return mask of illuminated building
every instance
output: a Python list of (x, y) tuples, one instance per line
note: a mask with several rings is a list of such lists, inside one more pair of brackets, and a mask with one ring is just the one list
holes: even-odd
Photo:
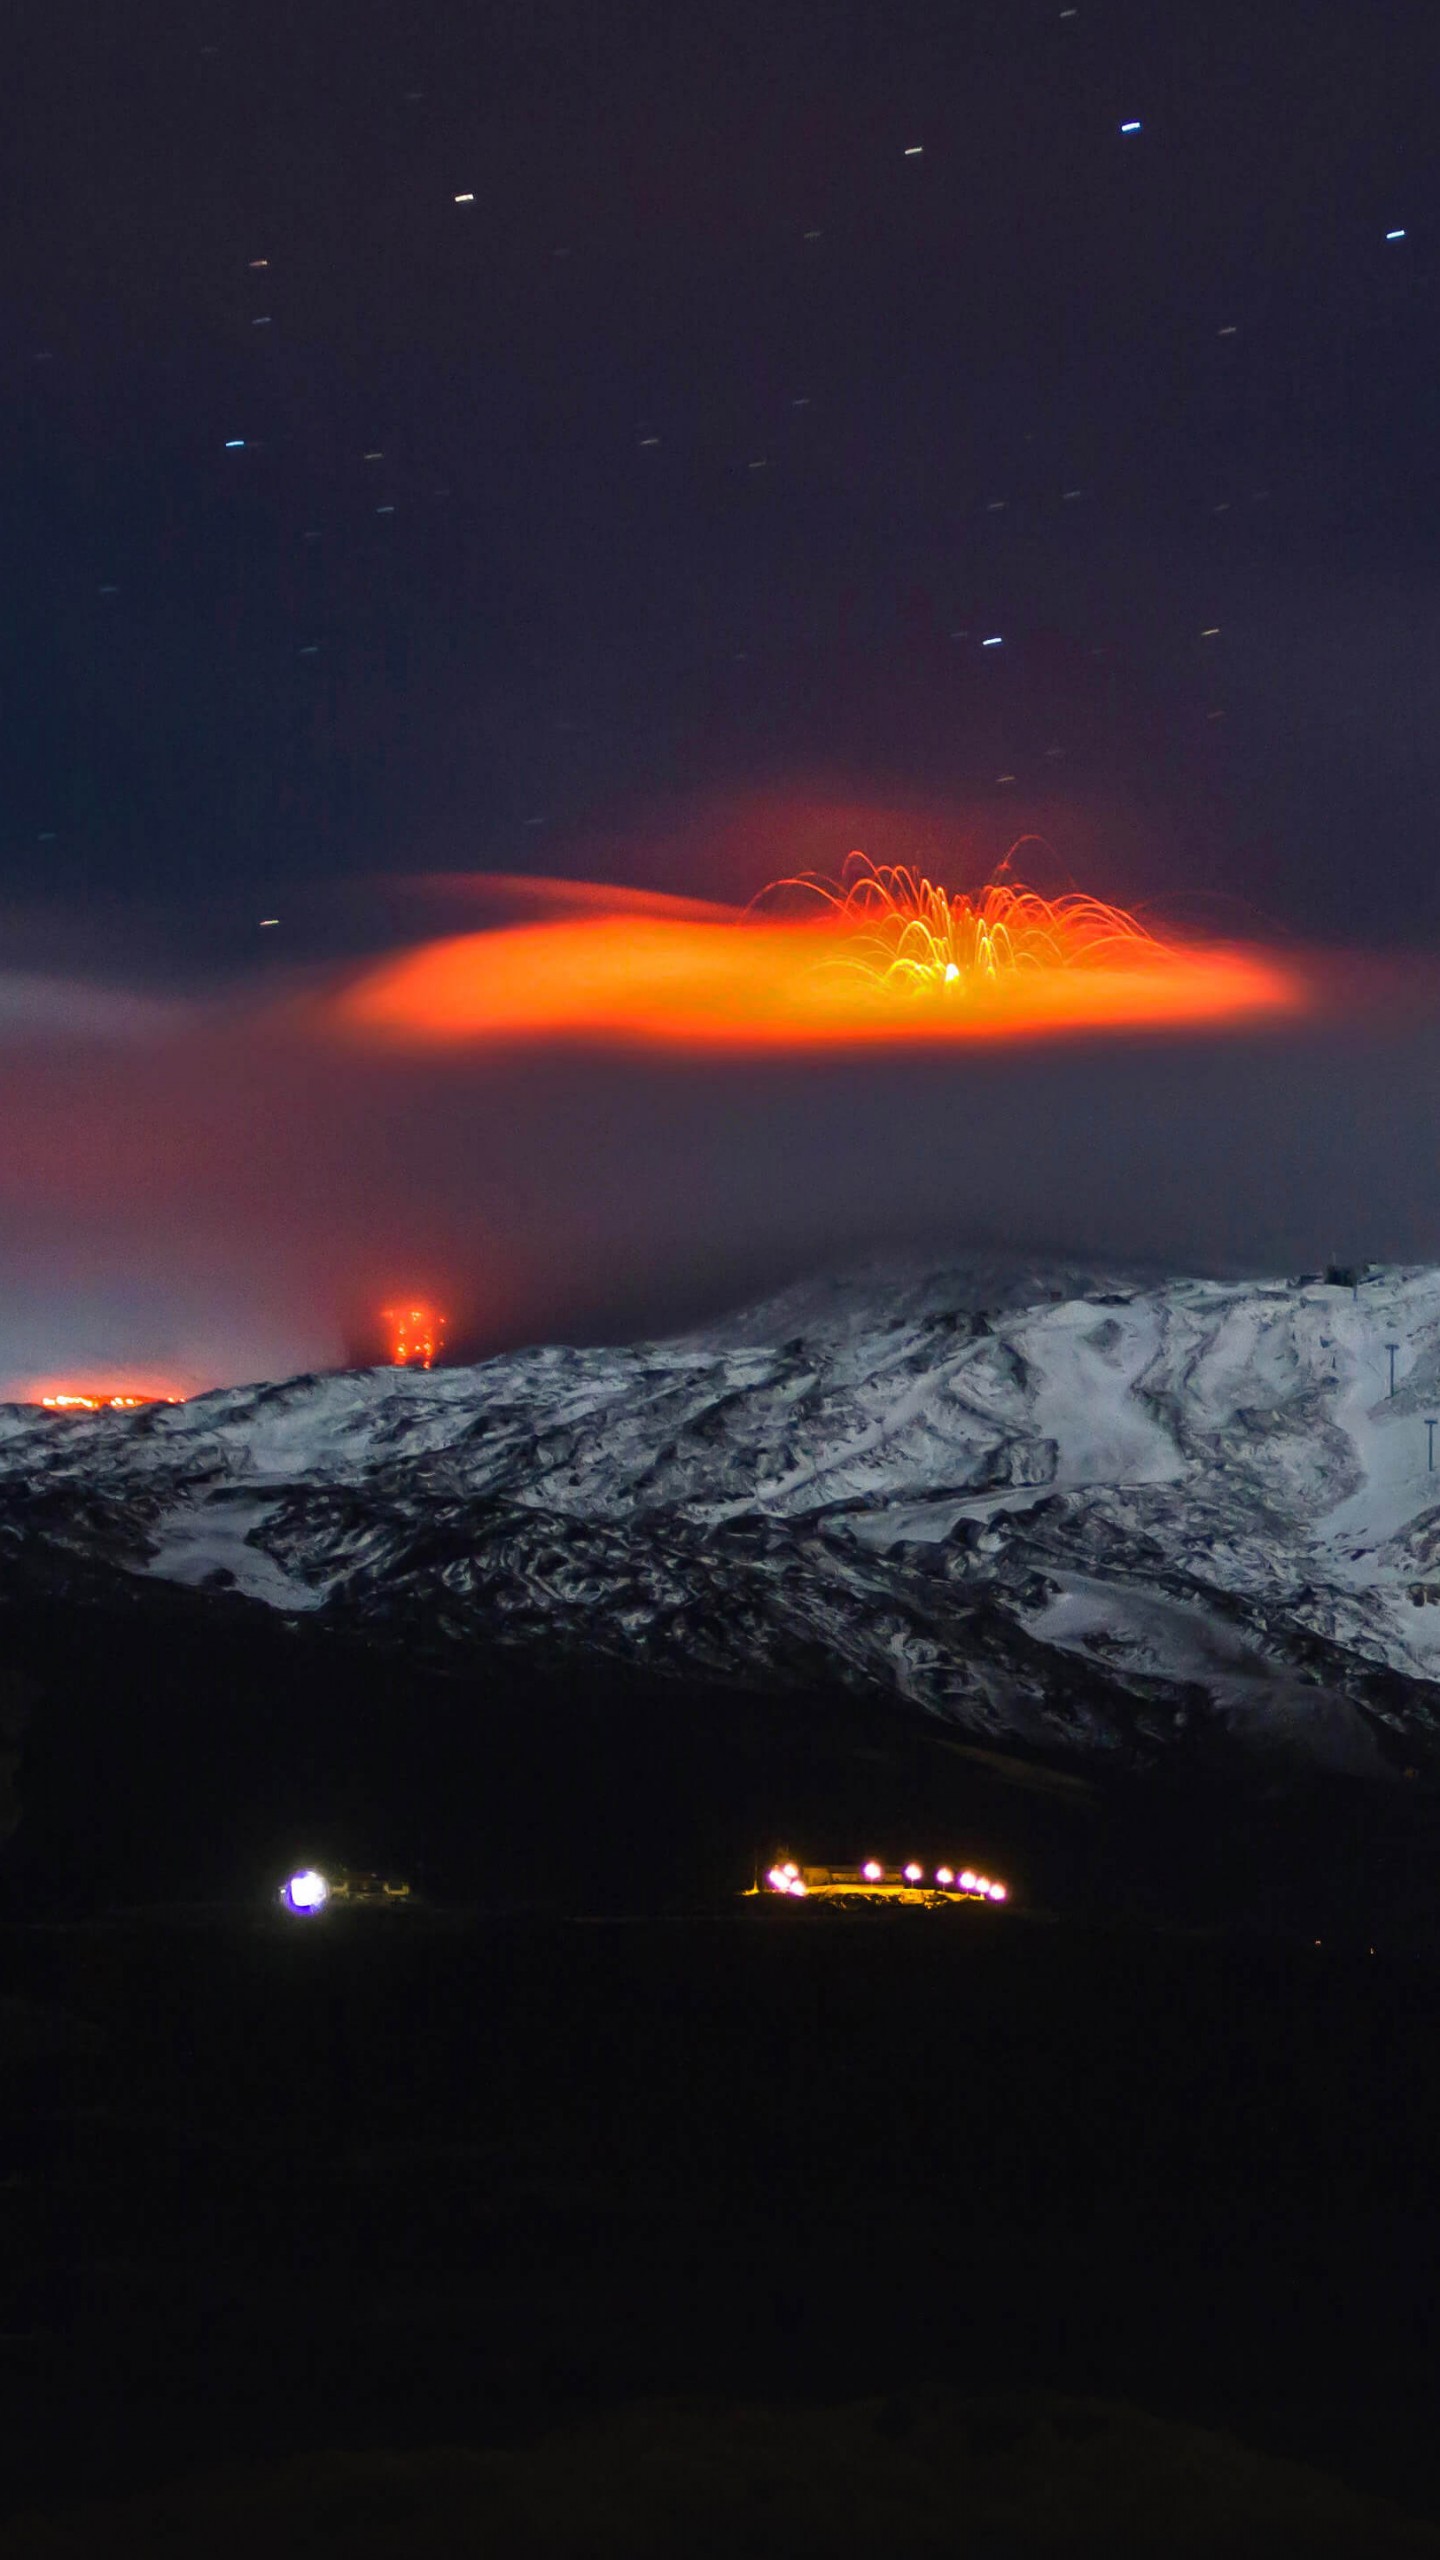
[(279, 1902), (290, 1915), (302, 1917), (318, 1916), (332, 1906), (347, 1905), (391, 1908), (409, 1901), (412, 1889), (407, 1881), (384, 1878), (372, 1872), (333, 1871), (328, 1874), (315, 1868), (304, 1868), (291, 1875), (279, 1889)]

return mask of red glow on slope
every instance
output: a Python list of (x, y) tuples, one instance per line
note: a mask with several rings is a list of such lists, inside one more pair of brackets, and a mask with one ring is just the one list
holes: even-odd
[(841, 884), (813, 878), (782, 883), (745, 912), (623, 900), (612, 892), (586, 893), (586, 912), (434, 941), (377, 965), (343, 991), (334, 1008), (342, 1027), (408, 1043), (510, 1042), (571, 1037), (710, 1050), (807, 1050), (872, 1043), (982, 1041), (1158, 1027), (1195, 1028), (1302, 1009), (1307, 994), (1296, 972), (1260, 950), (1165, 941), (1119, 909), (1076, 895), (1051, 900), (1020, 887), (994, 884), (974, 896), (950, 895), (907, 869), (874, 868), (855, 855)]
[(157, 1404), (175, 1404), (185, 1400), (185, 1390), (154, 1384), (117, 1386), (112, 1383), (73, 1379), (53, 1380), (49, 1378), (24, 1382), (12, 1390), (11, 1401), (34, 1405), (56, 1413), (89, 1413), (130, 1411)]

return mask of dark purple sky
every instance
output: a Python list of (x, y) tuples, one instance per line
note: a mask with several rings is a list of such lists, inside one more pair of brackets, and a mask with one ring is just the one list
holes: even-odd
[(1130, 814), (1151, 888), (1214, 888), (1345, 937), (1361, 880), (1373, 930), (1406, 939), (1440, 925), (1430, 840), (1436, 700), (1440, 21), (1426, 5), (1049, 5), (1047, 0), (492, 3), (19, 1), (0, 100), (5, 195), (6, 589), (0, 885), (234, 901), (237, 937), (302, 881), (408, 868), (571, 869), (570, 848), (673, 797), (820, 774), (864, 801), (939, 797), (1019, 833), (1035, 800)]
[[(1416, 1032), (1404, 1067), (1315, 1042), (1183, 1073), (1119, 1053), (1084, 1082), (1058, 1068), (675, 1071), (554, 1059), (304, 1098), (234, 1025), (86, 1044), (84, 983), (154, 998), (250, 983), (407, 930), (405, 900), (373, 884), (436, 871), (550, 871), (743, 897), (799, 859), (837, 864), (852, 844), (971, 879), (1034, 825), (1085, 888), (1307, 943), (1433, 948), (1440, 940), (1433, 834), (1440, 713), (1438, 17), (1407, 5), (863, 5), (447, 5), (216, 0), (195, 10), (20, 0), (3, 82), (5, 440), (0, 765), (2, 1368), (90, 1339), (245, 1365), (338, 1355), (344, 1274), (432, 1259), (489, 1333), (656, 1320), (815, 1253), (921, 1230), (1267, 1258), (1335, 1247), (1433, 1250)], [(234, 1169), (298, 1157), (328, 1204), (324, 1252), (287, 1176), (258, 1208)], [(126, 1114), (125, 1200), (35, 1169), (93, 1147), (115, 1164), (114, 1113)], [(1203, 1170), (1204, 1218), (1167, 1203), (1167, 1174), (1187, 1154)]]

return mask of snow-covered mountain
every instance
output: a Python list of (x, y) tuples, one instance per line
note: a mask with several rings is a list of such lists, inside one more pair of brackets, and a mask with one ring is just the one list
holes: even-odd
[(1351, 1769), (1440, 1760), (1440, 1465), (1426, 1417), (1440, 1415), (1440, 1269), (1375, 1270), (1352, 1283), (1151, 1279), (968, 1263), (943, 1270), (878, 1270), (803, 1286), (702, 1334), (618, 1349), (543, 1348), (431, 1373), (378, 1369), (217, 1391), (180, 1406), (75, 1418), (0, 1407), (0, 1575), (26, 1551), (245, 1593), (280, 1613), (307, 1611), (414, 1643), (488, 1642), (602, 1652), (673, 1671), (775, 1686), (835, 1681), (898, 1694), (983, 1736), (1142, 1760), (1225, 1731)]

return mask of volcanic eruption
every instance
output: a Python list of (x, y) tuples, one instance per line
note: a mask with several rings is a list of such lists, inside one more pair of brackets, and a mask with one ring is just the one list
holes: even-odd
[(429, 942), (374, 964), (337, 994), (333, 1016), (348, 1032), (410, 1044), (587, 1039), (702, 1049), (798, 1050), (886, 1041), (1019, 1038), (1144, 1028), (1194, 1028), (1301, 1009), (1307, 997), (1299, 973), (1263, 950), (1165, 939), (1125, 911), (1076, 892), (1052, 898), (998, 876), (976, 893), (950, 892), (908, 866), (876, 865), (852, 853), (838, 882), (813, 873), (776, 881), (744, 910), (724, 911), (667, 897), (642, 908), (632, 893), (574, 882), (572, 911)]

